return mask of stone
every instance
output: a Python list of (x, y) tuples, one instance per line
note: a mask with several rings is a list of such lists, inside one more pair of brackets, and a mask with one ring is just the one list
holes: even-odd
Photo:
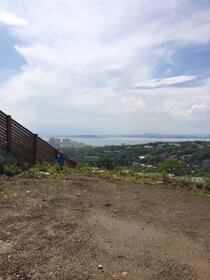
[(98, 267), (99, 269), (103, 269), (103, 267), (100, 263)]

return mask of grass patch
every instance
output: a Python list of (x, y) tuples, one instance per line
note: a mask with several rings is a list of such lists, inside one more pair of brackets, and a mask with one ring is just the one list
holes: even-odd
[(114, 169), (116, 170), (96, 169), (92, 169), (92, 173), (97, 176), (104, 178), (117, 180), (119, 181), (123, 181), (129, 183), (139, 184), (154, 185), (161, 184), (163, 183), (162, 178), (160, 174), (156, 174), (156, 175), (149, 173), (141, 173), (131, 169), (132, 170)]
[[(34, 165), (25, 172), (32, 178), (56, 178), (68, 176), (78, 176), (82, 175), (91, 176), (95, 176), (103, 178), (110, 180), (114, 180), (121, 181), (129, 183), (147, 185), (164, 185), (168, 187), (172, 187), (180, 189), (190, 190), (196, 193), (200, 192), (201, 193), (210, 194), (210, 178), (199, 177), (181, 176), (173, 176), (165, 172), (159, 173), (146, 173), (140, 172), (134, 169), (130, 169), (116, 168), (112, 170), (106, 169), (95, 168), (87, 167), (83, 167), (71, 168), (67, 166), (61, 167), (56, 164), (43, 163)], [(23, 170), (21, 167), (15, 164), (5, 165), (0, 164), (0, 174), (4, 174), (8, 176), (14, 176), (20, 174)]]
[(109, 170), (96, 168), (92, 168), (92, 173), (95, 175), (103, 178), (121, 181), (129, 183), (148, 185), (163, 185), (180, 189), (191, 190), (195, 192), (210, 193), (210, 179), (201, 177), (181, 176), (173, 176), (165, 172), (159, 173), (141, 173), (135, 170), (121, 169)]
[(31, 167), (27, 172), (27, 173), (30, 177), (37, 178), (49, 177), (53, 178), (64, 177), (70, 175), (72, 176), (83, 175), (91, 174), (89, 169), (85, 167), (86, 168), (78, 168), (80, 167), (73, 168), (69, 167), (66, 165), (65, 165), (62, 167), (56, 164), (42, 163), (44, 164), (36, 164)]
[(0, 163), (0, 175), (13, 176), (20, 174), (23, 170), (24, 169), (20, 166), (16, 164), (6, 164)]

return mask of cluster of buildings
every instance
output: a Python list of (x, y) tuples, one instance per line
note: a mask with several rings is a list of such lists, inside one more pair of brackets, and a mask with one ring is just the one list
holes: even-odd
[(67, 147), (76, 148), (80, 148), (85, 147), (85, 144), (84, 143), (80, 143), (76, 141), (74, 141), (68, 138), (63, 139), (57, 138), (52, 137), (51, 139), (50, 137), (48, 143), (52, 146), (57, 149), (62, 148), (69, 148)]
[[(171, 152), (164, 151), (159, 153), (153, 154), (153, 164), (151, 164), (147, 162), (151, 155), (150, 153), (145, 153), (145, 155), (140, 155), (137, 160), (137, 161), (132, 162), (132, 166), (136, 168), (140, 168), (153, 169), (157, 168), (158, 164), (163, 162), (168, 159), (174, 158), (175, 159), (180, 160), (186, 163), (186, 168), (187, 170), (192, 172), (193, 173), (198, 170), (202, 168), (210, 168), (210, 158), (203, 159), (199, 160), (197, 160), (197, 163), (191, 159), (194, 151), (193, 149), (191, 153), (186, 154), (182, 154), (182, 145), (178, 143), (163, 143), (161, 144), (160, 144), (156, 147), (149, 145), (151, 146), (144, 146), (144, 148), (151, 151), (154, 149), (158, 150), (160, 148), (170, 146), (180, 147), (180, 150), (176, 151), (169, 151)], [(195, 145), (197, 146), (196, 148), (201, 150), (205, 148), (203, 145), (199, 144)], [(181, 156), (180, 154), (181, 151)]]

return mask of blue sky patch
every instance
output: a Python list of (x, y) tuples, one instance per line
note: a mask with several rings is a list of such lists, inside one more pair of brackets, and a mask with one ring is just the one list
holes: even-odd
[[(197, 76), (196, 81), (187, 82), (183, 85), (185, 86), (190, 85), (190, 86), (197, 85), (199, 80), (202, 80), (210, 76), (210, 67), (209, 69), (210, 61), (210, 45), (208, 44), (204, 46), (197, 46), (189, 45), (184, 48), (177, 48), (176, 46), (176, 51), (174, 53), (171, 57), (161, 57), (156, 68), (154, 69), (153, 74), (154, 79), (158, 78), (162, 78), (181, 75), (193, 75)], [(177, 86), (183, 86), (182, 84)], [(172, 49), (175, 49), (173, 46)]]
[(12, 36), (5, 26), (0, 26), (0, 81), (7, 80), (10, 76), (15, 74), (21, 71), (21, 67), (26, 63), (25, 61), (18, 53), (15, 49), (14, 46), (20, 44), (21, 42)]

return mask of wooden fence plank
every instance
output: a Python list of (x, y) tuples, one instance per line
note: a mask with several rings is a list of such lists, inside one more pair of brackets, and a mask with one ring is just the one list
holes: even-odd
[(11, 123), (11, 116), (8, 115), (7, 117), (7, 121), (6, 125), (7, 129), (7, 152), (10, 153), (12, 152), (12, 132), (11, 128), (12, 130)]
[(58, 155), (60, 154), (64, 156), (66, 164), (71, 167), (76, 167), (76, 162), (75, 162), (59, 152), (58, 150), (54, 148), (48, 143), (42, 139), (36, 134), (34, 134), (26, 128), (17, 122), (0, 110), (0, 148), (6, 149), (8, 153), (11, 153), (17, 157), (21, 158), (26, 161), (30, 163), (44, 162), (55, 163)]

